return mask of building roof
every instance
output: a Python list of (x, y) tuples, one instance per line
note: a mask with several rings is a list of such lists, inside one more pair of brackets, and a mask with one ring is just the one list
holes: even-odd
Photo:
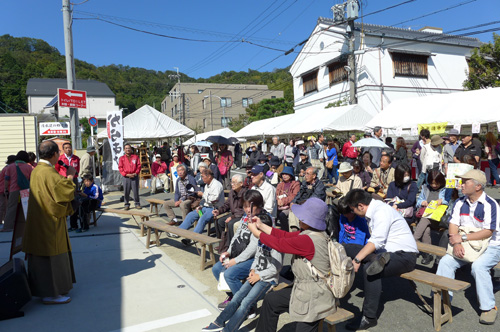
[[(362, 28), (364, 34), (367, 35), (391, 38), (405, 39), (411, 41), (417, 41), (433, 43), (437, 43), (460, 46), (473, 47), (479, 47), (481, 44), (480, 39), (475, 38), (439, 33), (399, 28), (387, 26), (355, 22), (355, 31), (360, 32)], [(329, 18), (319, 17), (317, 24), (336, 25), (345, 28), (346, 24), (337, 25), (333, 19)]]
[[(187, 93), (197, 93), (198, 90), (216, 89), (221, 90), (269, 90), (268, 86), (264, 84), (235, 84), (213, 83), (200, 83), (181, 83), (181, 88), (182, 92)], [(178, 88), (178, 82), (172, 87), (171, 91), (172, 91)]]
[[(58, 88), (67, 88), (67, 83), (66, 79), (56, 79), (36, 78), (32, 78), (28, 80), (26, 91), (26, 96), (56, 96)], [(107, 85), (107, 84), (93, 80), (76, 80), (76, 90), (86, 91), (88, 97), (115, 97), (115, 95)]]

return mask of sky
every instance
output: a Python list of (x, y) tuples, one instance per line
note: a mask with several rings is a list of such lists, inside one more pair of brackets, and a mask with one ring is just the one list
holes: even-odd
[[(332, 17), (331, 7), (342, 1), (336, 0), (215, 0), (209, 1), (187, 0), (177, 1), (159, 0), (74, 0), (73, 26), (74, 54), (76, 58), (98, 66), (114, 64), (163, 71), (178, 67), (181, 72), (196, 78), (206, 78), (225, 71), (245, 71), (249, 69), (268, 71), (289, 66), (294, 60), (300, 47), (290, 54), (274, 59), (307, 38), (313, 30), (319, 17)], [(363, 23), (367, 23), (416, 29), (426, 26), (440, 27), (446, 32), (498, 21), (498, 23), (461, 31), (455, 34), (491, 29), (500, 29), (500, 0), (362, 0)], [(64, 37), (62, 11), (62, 0), (0, 0), (0, 34), (43, 39), (64, 54)], [(485, 42), (493, 41), (493, 31), (470, 36)], [(173, 39), (136, 31), (140, 30), (162, 35), (192, 40)]]

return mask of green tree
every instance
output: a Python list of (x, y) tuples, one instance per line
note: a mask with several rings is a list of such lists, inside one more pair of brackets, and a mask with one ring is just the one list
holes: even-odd
[(473, 50), (472, 55), (469, 61), (469, 74), (463, 85), (467, 90), (475, 90), (490, 87), (500, 87), (500, 36), (494, 33), (493, 36), (494, 41), (489, 43), (484, 44)]
[(231, 130), (235, 132), (237, 132), (248, 124), (248, 115), (246, 114), (239, 114), (239, 116), (237, 119), (233, 119), (228, 125)]
[(258, 103), (250, 105), (246, 110), (248, 116), (249, 122), (251, 122), (264, 119), (293, 113), (293, 108), (292, 103), (285, 100), (285, 98), (276, 98), (272, 99), (264, 99)]

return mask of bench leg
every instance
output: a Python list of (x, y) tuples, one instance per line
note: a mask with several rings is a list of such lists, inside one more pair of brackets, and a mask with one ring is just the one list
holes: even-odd
[(97, 223), (96, 212), (95, 210), (91, 211), (93, 212), (93, 223), (91, 223), (95, 226), (93, 227), (97, 227)]
[(155, 229), (155, 238), (156, 246), (159, 247), (160, 245), (160, 241), (159, 239), (160, 237), (158, 229)]
[(141, 217), (142, 223), (141, 221), (140, 227), (140, 231), (141, 237), (145, 236), (145, 232), (144, 225), (142, 222), (150, 220), (149, 219), (149, 217)]
[(150, 245), (151, 231), (151, 227), (148, 227), (147, 229), (146, 244), (146, 248), (149, 249)]
[[(451, 305), (449, 296), (448, 291), (434, 288), (432, 289), (434, 301), (434, 313), (433, 311), (434, 326), (436, 331), (440, 331), (442, 324), (448, 322), (452, 322), (452, 318)], [(442, 304), (444, 308), (444, 314), (442, 311)]]
[(201, 271), (203, 271), (206, 267), (207, 266), (206, 259), (206, 246), (204, 243), (202, 247), (201, 260)]

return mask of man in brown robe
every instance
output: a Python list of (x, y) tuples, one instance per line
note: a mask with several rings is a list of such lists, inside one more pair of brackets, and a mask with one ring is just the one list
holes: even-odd
[(28, 275), (31, 291), (33, 296), (41, 297), (44, 304), (59, 304), (71, 302), (71, 298), (66, 295), (72, 288), (75, 281), (71, 252), (71, 247), (67, 230), (66, 218), (74, 212), (71, 203), (74, 197), (75, 187), (73, 181), (76, 171), (72, 166), (68, 168), (66, 177), (61, 176), (54, 167), (59, 157), (59, 148), (54, 142), (46, 141), (39, 146), (40, 161), (31, 174), (30, 187), (30, 192), (25, 232), (23, 240), (23, 250), (28, 256)]

